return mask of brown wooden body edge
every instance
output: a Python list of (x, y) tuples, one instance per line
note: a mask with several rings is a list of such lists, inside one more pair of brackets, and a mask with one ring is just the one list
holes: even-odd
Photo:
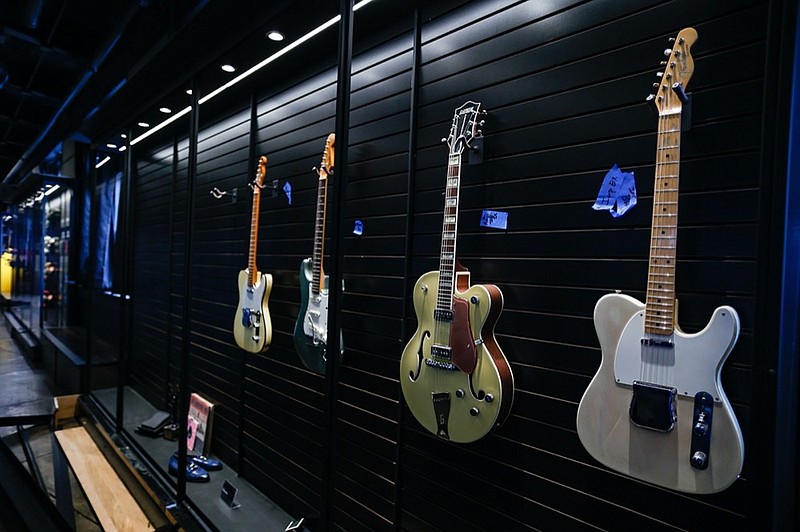
[[(503, 353), (494, 335), (495, 325), (503, 309), (504, 299), (501, 290), (494, 284), (481, 284), (489, 294), (491, 302), (491, 308), (480, 334), (484, 344), (492, 359), (500, 377), (504, 397), (499, 410), (495, 427), (499, 427), (509, 415), (514, 397), (514, 381), (509, 362)], [(457, 261), (455, 266), (456, 270), (456, 288), (458, 292), (464, 292), (471, 287), (469, 270)]]

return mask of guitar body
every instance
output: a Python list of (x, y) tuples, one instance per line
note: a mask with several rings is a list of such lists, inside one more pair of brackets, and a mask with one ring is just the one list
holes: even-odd
[[(645, 305), (632, 297), (621, 294), (609, 294), (599, 299), (594, 312), (594, 321), (602, 352), (601, 364), (580, 402), (577, 417), (577, 431), (583, 445), (594, 458), (611, 469), (660, 486), (689, 493), (713, 493), (725, 489), (737, 479), (743, 465), (744, 445), (738, 423), (720, 382), (720, 371), (738, 337), (740, 325), (735, 310), (727, 306), (717, 308), (705, 329), (694, 334), (685, 334), (676, 327), (671, 337), (674, 346), (669, 349), (670, 355), (656, 361), (648, 359), (643, 348)], [(630, 412), (633, 390), (628, 381), (633, 380), (658, 380), (661, 385), (674, 386), (677, 390), (674, 427), (666, 432), (642, 427), (632, 422)], [(706, 391), (714, 398), (707, 469), (697, 469), (690, 464), (696, 391)]]
[(233, 332), (237, 345), (244, 350), (253, 353), (260, 353), (269, 347), (272, 337), (272, 328), (268, 305), (268, 300), (273, 282), (271, 274), (262, 273), (256, 277), (256, 282), (252, 287), (248, 287), (248, 270), (241, 270), (238, 278), (239, 294), (239, 300), (233, 325)]
[[(325, 374), (327, 351), (328, 283), (329, 279), (327, 275), (323, 279), (325, 289), (320, 291), (318, 296), (314, 296), (311, 289), (313, 281), (313, 271), (312, 258), (307, 258), (301, 264), (299, 275), (300, 283), (301, 305), (296, 322), (294, 332), (294, 341), (297, 352), (305, 366), (310, 370), (320, 374)], [(340, 361), (344, 351), (343, 338), (340, 330)]]
[(467, 271), (459, 272), (454, 297), (468, 304), (469, 329), (476, 348), (477, 363), (471, 373), (436, 366), (431, 354), (434, 329), (443, 326), (434, 319), (434, 310), (437, 303), (439, 280), (439, 271), (425, 273), (415, 284), (413, 300), (419, 326), (402, 353), (400, 379), (403, 393), (409, 407), (416, 418), (427, 430), (443, 438), (462, 443), (475, 441), (503, 422), (509, 413), (513, 399), (514, 385), (511, 369), (494, 336), (494, 325), (503, 308), (503, 295), (495, 285), (469, 285), (469, 275)]

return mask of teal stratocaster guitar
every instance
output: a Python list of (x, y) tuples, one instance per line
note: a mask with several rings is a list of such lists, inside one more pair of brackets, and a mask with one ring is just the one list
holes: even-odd
[[(335, 134), (331, 133), (327, 138), (320, 166), (316, 171), (318, 175), (318, 187), (314, 245), (313, 256), (304, 260), (301, 265), (299, 274), (301, 297), (301, 307), (295, 324), (294, 341), (300, 359), (307, 368), (319, 374), (325, 374), (327, 357), (329, 277), (325, 275), (323, 266), (325, 234), (327, 186), (329, 178), (332, 174), (335, 161)], [(340, 357), (343, 352), (342, 334), (340, 330)]]

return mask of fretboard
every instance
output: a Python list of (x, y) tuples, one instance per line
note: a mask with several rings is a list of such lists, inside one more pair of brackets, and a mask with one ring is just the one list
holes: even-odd
[(452, 311), (452, 302), (454, 290), (454, 280), (456, 256), (456, 243), (461, 163), (461, 153), (449, 154), (447, 176), (440, 257), (439, 280), (437, 306), (437, 310)]
[(652, 222), (648, 279), (645, 315), (645, 331), (652, 334), (669, 335), (674, 331), (675, 315), (675, 279), (680, 152), (681, 111), (661, 114), (659, 119)]
[(312, 261), (313, 281), (311, 287), (311, 292), (317, 296), (322, 288), (321, 280), (324, 276), (323, 262), (324, 252), (325, 226), (326, 216), (327, 170), (323, 168), (319, 172), (318, 194), (317, 201), (314, 247)]
[(248, 269), (248, 286), (252, 287), (256, 284), (257, 274), (256, 260), (258, 236), (259, 215), (260, 205), (260, 188), (254, 185), (253, 190), (253, 195), (251, 220), (249, 252)]

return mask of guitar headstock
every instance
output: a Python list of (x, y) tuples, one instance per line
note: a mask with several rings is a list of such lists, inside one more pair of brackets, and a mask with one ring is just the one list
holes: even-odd
[(263, 155), (258, 158), (256, 165), (256, 177), (253, 183), (253, 188), (255, 192), (263, 187), (263, 182), (265, 178), (266, 174), (266, 167), (268, 160), (267, 156)]
[(473, 101), (468, 101), (455, 110), (452, 124), (448, 138), (446, 140), (450, 150), (450, 155), (457, 155), (462, 153), (465, 148), (469, 147), (471, 141), (481, 133), (477, 129), (478, 125), (483, 123), (477, 120), (482, 113), (480, 109), (481, 104)]
[(335, 133), (330, 133), (327, 138), (320, 165), (319, 175), (320, 179), (325, 179), (333, 172), (332, 169), (335, 165), (335, 151), (334, 147), (335, 141)]
[(691, 47), (697, 39), (697, 31), (693, 28), (689, 27), (680, 31), (675, 38), (670, 39), (671, 48), (665, 49), (664, 54), (668, 58), (660, 63), (664, 71), (657, 74), (661, 79), (659, 83), (653, 83), (657, 94), (652, 94), (646, 99), (655, 105), (659, 115), (671, 114), (681, 111), (683, 103), (688, 103), (688, 98), (685, 89), (694, 71), (694, 63), (691, 54)]

